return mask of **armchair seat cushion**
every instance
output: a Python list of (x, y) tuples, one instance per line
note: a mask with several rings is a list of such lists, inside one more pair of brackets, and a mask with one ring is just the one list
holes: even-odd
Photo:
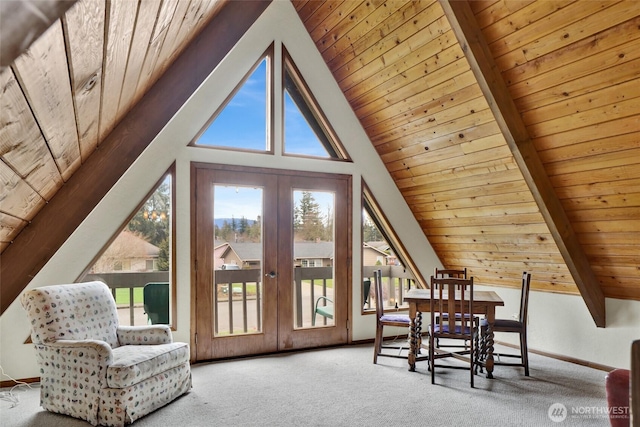
[(127, 345), (118, 347), (113, 350), (113, 362), (107, 369), (107, 386), (110, 388), (123, 388), (131, 386), (165, 371), (183, 365), (189, 361), (190, 353), (187, 343), (169, 343), (171, 344), (149, 345)]

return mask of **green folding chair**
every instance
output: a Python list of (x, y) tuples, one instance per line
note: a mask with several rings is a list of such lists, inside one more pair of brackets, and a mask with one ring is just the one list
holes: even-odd
[(160, 282), (158, 283), (147, 283), (143, 289), (143, 296), (144, 310), (148, 317), (148, 324), (169, 324), (169, 282)]

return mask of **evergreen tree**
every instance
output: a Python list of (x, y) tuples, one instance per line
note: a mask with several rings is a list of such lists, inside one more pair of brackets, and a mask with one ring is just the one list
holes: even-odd
[(248, 223), (247, 219), (243, 216), (242, 216), (239, 222), (238, 231), (241, 235), (244, 235), (248, 230)]
[(306, 241), (311, 241), (322, 240), (324, 236), (324, 225), (320, 210), (319, 205), (315, 200), (311, 192), (303, 191), (300, 203), (295, 205), (294, 212), (294, 230), (299, 239)]

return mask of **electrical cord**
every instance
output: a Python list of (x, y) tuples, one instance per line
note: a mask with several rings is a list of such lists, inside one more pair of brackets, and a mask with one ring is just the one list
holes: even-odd
[(10, 375), (6, 374), (0, 365), (0, 372), (3, 377), (7, 377), (12, 381), (16, 383), (10, 390), (0, 392), (0, 400), (9, 401), (11, 404), (10, 408), (16, 407), (20, 403), (20, 399), (18, 395), (13, 391), (17, 388), (27, 386), (30, 390), (32, 387), (28, 383), (14, 379)]

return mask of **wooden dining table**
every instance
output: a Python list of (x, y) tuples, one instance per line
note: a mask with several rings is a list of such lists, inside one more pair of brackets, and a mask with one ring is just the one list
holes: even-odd
[[(495, 321), (495, 310), (497, 306), (504, 306), (504, 302), (495, 291), (482, 291), (474, 290), (473, 295), (473, 314), (484, 315), (487, 321), (486, 352), (486, 358), (479, 363), (486, 368), (487, 374), (487, 378), (493, 378), (494, 359), (493, 355), (494, 349), (494, 333), (493, 328)], [(422, 332), (422, 313), (431, 311), (431, 291), (428, 289), (411, 289), (406, 294), (403, 300), (409, 304), (410, 328), (410, 349), (408, 359), (409, 367), (409, 371), (415, 371), (416, 357), (419, 350), (420, 337)]]

